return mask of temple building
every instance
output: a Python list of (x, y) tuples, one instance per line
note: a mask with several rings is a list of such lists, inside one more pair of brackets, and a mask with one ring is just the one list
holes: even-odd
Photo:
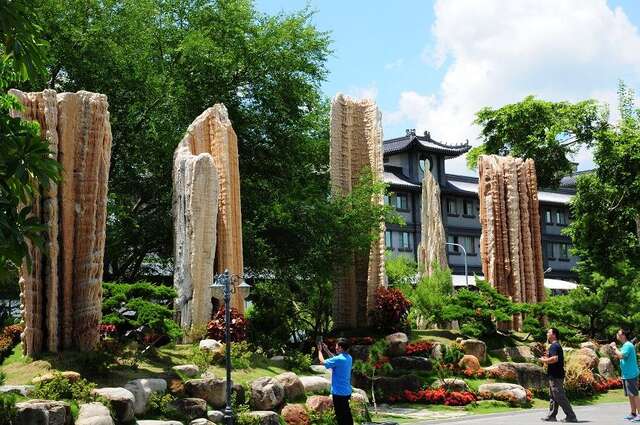
[[(446, 160), (465, 154), (471, 147), (468, 143), (455, 145), (438, 142), (432, 139), (429, 132), (419, 135), (413, 130), (407, 130), (404, 136), (383, 141), (384, 180), (390, 187), (392, 194), (385, 199), (404, 219), (405, 225), (386, 223), (385, 248), (397, 255), (407, 255), (417, 260), (417, 247), (420, 241), (420, 230), (421, 182), (425, 172), (431, 172), (441, 189), (441, 209), (447, 242), (461, 245), (465, 248), (469, 276), (482, 274), (479, 252), (481, 229), (479, 217), (478, 178), (451, 174), (446, 172)], [(575, 175), (563, 179), (558, 189), (539, 191), (540, 215), (546, 287), (553, 290), (567, 289), (571, 286), (560, 281), (577, 281), (577, 276), (572, 270), (578, 259), (570, 254), (571, 240), (561, 232), (570, 223), (569, 202), (575, 193)], [(448, 264), (454, 275), (454, 284), (464, 282), (464, 251), (455, 245), (447, 245)]]

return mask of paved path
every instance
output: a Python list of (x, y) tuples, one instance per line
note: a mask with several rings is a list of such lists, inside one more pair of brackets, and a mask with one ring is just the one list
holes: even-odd
[[(503, 424), (524, 425), (541, 425), (545, 423), (540, 420), (546, 412), (546, 410), (540, 409), (533, 409), (529, 411), (514, 413), (494, 414), (470, 416), (449, 420), (439, 421), (417, 422), (411, 424), (416, 425), (422, 424), (427, 425), (443, 423), (450, 424), (458, 423), (464, 425), (499, 425)], [(598, 404), (590, 406), (573, 406), (579, 421), (582, 423), (587, 423), (597, 425), (619, 425), (632, 424), (632, 422), (627, 421), (623, 418), (628, 412), (629, 407), (627, 403), (613, 403), (609, 404)], [(561, 410), (557, 419), (563, 419), (564, 415)]]

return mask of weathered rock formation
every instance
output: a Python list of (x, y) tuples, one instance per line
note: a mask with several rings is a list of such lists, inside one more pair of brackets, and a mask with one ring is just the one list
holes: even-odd
[(423, 273), (430, 276), (434, 270), (434, 264), (439, 264), (442, 269), (448, 268), (446, 252), (445, 251), (445, 236), (440, 207), (440, 189), (438, 184), (430, 172), (425, 172), (422, 184), (421, 213), (421, 241), (418, 247), (418, 264)]
[[(513, 301), (533, 303), (543, 301), (545, 296), (543, 281), (543, 268), (537, 183), (534, 161), (530, 159), (524, 160), (516, 158), (491, 155), (480, 157), (478, 162), (479, 176), (480, 221), (482, 226), (481, 247), (482, 268), (485, 278), (501, 293), (510, 297)], [(512, 327), (521, 328), (521, 317), (515, 316)]]
[(32, 267), (22, 266), (20, 280), (24, 323), (23, 346), (26, 356), (46, 350), (55, 351), (61, 348), (77, 347), (82, 350), (93, 349), (98, 340), (98, 325), (101, 319), (102, 278), (105, 237), (107, 190), (112, 140), (106, 95), (86, 92), (56, 94), (53, 90), (32, 93), (10, 90), (24, 106), (24, 110), (15, 113), (23, 118), (39, 122), (43, 139), (49, 140), (51, 152), (63, 166), (62, 180), (59, 185), (51, 184), (34, 202), (32, 213), (47, 225), (45, 252), (41, 252), (37, 247), (29, 244), (29, 252), (33, 262)]
[[(240, 198), (240, 184), (238, 162), (237, 139), (224, 105), (218, 104), (203, 112), (188, 128), (185, 136), (179, 144), (174, 154), (174, 167), (173, 171), (174, 191), (173, 207), (175, 238), (175, 260), (174, 285), (178, 293), (175, 305), (181, 327), (186, 328), (207, 323), (211, 319), (212, 309), (210, 285), (213, 281), (213, 275), (228, 269), (231, 274), (241, 275), (243, 269)], [(244, 304), (240, 294), (236, 292), (233, 299), (233, 306), (243, 311)]]
[[(359, 180), (363, 171), (370, 169), (374, 179), (382, 181), (383, 172), (382, 157), (382, 138), (381, 115), (374, 101), (369, 99), (357, 100), (339, 94), (332, 100), (330, 139), (330, 176), (333, 195), (345, 195), (350, 193)], [(378, 286), (384, 285), (384, 223), (381, 223), (379, 237), (372, 245), (369, 255), (359, 258), (354, 255), (351, 265), (345, 268), (334, 284), (333, 306), (335, 326), (339, 328), (351, 328), (364, 325), (368, 322), (368, 314), (375, 306), (375, 291)], [(382, 205), (383, 198), (371, 200)]]

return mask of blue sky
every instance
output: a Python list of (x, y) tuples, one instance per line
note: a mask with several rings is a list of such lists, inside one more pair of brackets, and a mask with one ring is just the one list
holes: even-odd
[[(640, 87), (640, 0), (447, 0), (431, 1), (401, 0), (397, 1), (361, 0), (256, 0), (259, 11), (271, 14), (302, 9), (307, 5), (316, 11), (313, 21), (317, 28), (330, 33), (334, 52), (327, 65), (330, 74), (322, 89), (329, 98), (340, 92), (359, 97), (374, 97), (382, 111), (385, 138), (403, 134), (405, 128), (414, 128), (418, 131), (430, 130), (434, 139), (457, 144), (467, 139), (473, 144), (477, 143), (477, 129), (472, 123), (474, 112), (483, 106), (498, 106), (519, 100), (529, 94), (550, 100), (579, 100), (591, 97), (614, 105), (618, 78), (635, 88)], [(575, 157), (582, 169), (593, 167), (589, 151), (581, 151)], [(468, 173), (461, 158), (447, 165), (455, 172)]]

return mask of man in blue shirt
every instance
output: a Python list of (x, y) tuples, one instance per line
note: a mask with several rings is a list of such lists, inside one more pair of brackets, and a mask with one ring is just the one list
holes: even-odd
[[(331, 353), (325, 344), (318, 344), (318, 353), (320, 364), (324, 365), (327, 369), (332, 369), (332, 378), (331, 391), (336, 418), (338, 425), (354, 425), (349, 403), (352, 391), (351, 382), (352, 358), (347, 352), (350, 346), (349, 341), (344, 338), (340, 338), (337, 342), (335, 349), (337, 354)], [(323, 350), (332, 357), (325, 360), (323, 354)]]
[(624, 418), (636, 422), (640, 422), (640, 400), (638, 390), (638, 380), (639, 370), (638, 366), (635, 346), (628, 339), (628, 334), (625, 330), (621, 329), (615, 335), (622, 345), (618, 351), (615, 341), (610, 344), (614, 351), (617, 358), (620, 359), (620, 365), (624, 391), (625, 395), (628, 396), (631, 410), (629, 415)]

